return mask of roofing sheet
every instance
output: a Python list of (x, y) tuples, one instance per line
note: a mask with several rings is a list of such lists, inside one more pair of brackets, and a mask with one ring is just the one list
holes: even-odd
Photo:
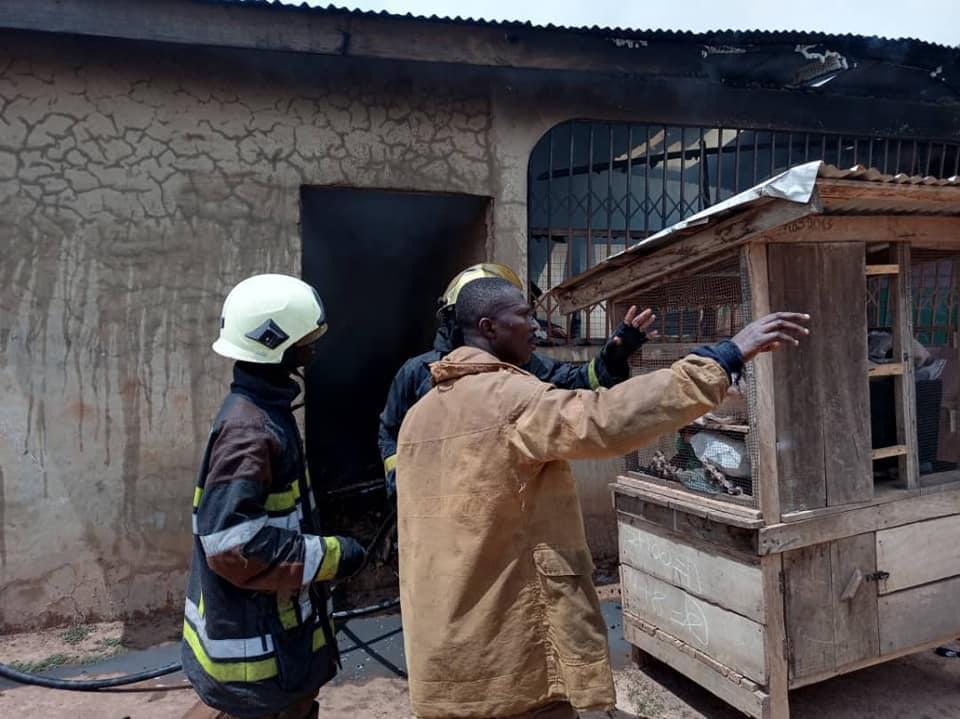
[(549, 23), (539, 24), (528, 21), (496, 20), (456, 16), (426, 15), (368, 10), (331, 4), (325, 5), (311, 5), (305, 2), (292, 2), (281, 0), (202, 0), (216, 4), (256, 6), (285, 10), (298, 10), (312, 12), (349, 14), (357, 16), (479, 26), (552, 30), (585, 34), (633, 36), (649, 39), (737, 42), (776, 42), (845, 40), (850, 41), (861, 41), (868, 44), (878, 42), (923, 46), (946, 49), (960, 50), (946, 45), (910, 38), (892, 38), (860, 35), (851, 33), (835, 34), (816, 31), (774, 31), (754, 29), (720, 29), (704, 32), (672, 30), (593, 26), (572, 26)]

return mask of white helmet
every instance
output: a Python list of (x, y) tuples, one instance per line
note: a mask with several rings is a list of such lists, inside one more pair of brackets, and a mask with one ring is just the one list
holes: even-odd
[(280, 364), (286, 350), (309, 335), (321, 336), (328, 327), (323, 304), (315, 290), (308, 284), (294, 277), (276, 274), (255, 275), (242, 281), (233, 288), (225, 299), (221, 316), (219, 337), (213, 345), (213, 350), (224, 357), (261, 364)]

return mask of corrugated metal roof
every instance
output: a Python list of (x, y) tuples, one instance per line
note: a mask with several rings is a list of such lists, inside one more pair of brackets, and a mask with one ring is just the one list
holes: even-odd
[(956, 175), (948, 178), (938, 178), (931, 176), (906, 175), (902, 173), (894, 175), (884, 174), (875, 168), (869, 168), (862, 165), (857, 165), (846, 170), (838, 168), (832, 165), (823, 164), (817, 176), (826, 178), (915, 185), (946, 186), (955, 186), (960, 187), (960, 176)]
[(530, 21), (496, 20), (456, 16), (423, 15), (359, 9), (331, 4), (323, 6), (277, 0), (201, 0), (212, 4), (235, 5), (324, 13), (334, 13), (365, 17), (463, 25), (554, 31), (594, 35), (630, 37), (646, 40), (681, 40), (710, 43), (741, 43), (746, 42), (763, 43), (847, 41), (869, 45), (878, 42), (935, 48), (960, 52), (960, 48), (913, 38), (893, 38), (860, 35), (850, 33), (834, 34), (817, 31), (786, 31), (721, 29), (703, 32), (674, 30), (592, 26), (572, 26), (552, 24), (538, 24)]

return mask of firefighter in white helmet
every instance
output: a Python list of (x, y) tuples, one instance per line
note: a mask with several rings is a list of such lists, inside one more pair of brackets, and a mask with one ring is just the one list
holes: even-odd
[(242, 281), (227, 295), (220, 320), (220, 334), (212, 349), (235, 362), (231, 387), (210, 432), (193, 499), (193, 553), (187, 587), (182, 652), (183, 669), (202, 701), (185, 715), (191, 719), (238, 717), (242, 719), (316, 717), (316, 691), (335, 675), (339, 659), (331, 623), (326, 611), (327, 581), (351, 575), (362, 565), (364, 550), (354, 539), (322, 535), (299, 432), (290, 404), (301, 391), (293, 376), (311, 360), (315, 345), (328, 327), (323, 304), (313, 287), (294, 277), (266, 273)]
[[(463, 287), (476, 279), (497, 277), (508, 281), (522, 291), (523, 283), (514, 271), (505, 265), (494, 263), (480, 263), (466, 268), (451, 280), (439, 301), (438, 319), (439, 323), (432, 350), (407, 360), (397, 373), (391, 385), (384, 410), (381, 414), (378, 441), (389, 493), (395, 486), (396, 443), (402, 421), (410, 407), (432, 388), (429, 366), (464, 343), (454, 317), (454, 310), (458, 296)], [(535, 353), (523, 368), (543, 381), (562, 389), (595, 389), (614, 386), (629, 377), (628, 357), (646, 341), (647, 335), (639, 329), (641, 318), (635, 307), (631, 307), (622, 322), (597, 355), (587, 364), (562, 363)]]

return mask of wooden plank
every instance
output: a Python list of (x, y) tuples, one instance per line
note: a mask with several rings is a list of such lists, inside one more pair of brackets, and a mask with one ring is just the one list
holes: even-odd
[(852, 509), (868, 507), (892, 501), (899, 501), (914, 496), (919, 496), (920, 491), (903, 489), (876, 495), (870, 500), (859, 503), (792, 512), (782, 515), (782, 522), (800, 522), (850, 511)]
[(732, 559), (722, 554), (688, 544), (665, 531), (621, 521), (618, 524), (620, 562), (682, 589), (699, 598), (759, 622), (764, 623), (764, 604), (760, 568), (757, 560), (749, 563)]
[(559, 285), (552, 290), (558, 299), (560, 311), (565, 314), (594, 305), (604, 300), (654, 285), (658, 280), (694, 266), (701, 266), (710, 259), (730, 251), (766, 230), (817, 211), (815, 202), (805, 204), (776, 200), (754, 208), (745, 210), (730, 218), (712, 223), (702, 230), (670, 242), (651, 252), (642, 254), (640, 250), (616, 258)]
[(818, 385), (821, 381), (819, 356), (829, 353), (829, 347), (824, 342), (827, 323), (832, 319), (821, 311), (821, 283), (818, 244), (770, 244), (767, 249), (771, 309), (807, 312), (811, 315), (810, 327), (811, 333), (798, 347), (791, 347), (772, 355), (775, 395), (775, 415), (777, 466), (781, 512), (826, 506), (825, 451), (821, 427), (822, 407)]
[(770, 697), (770, 717), (789, 719), (789, 669), (787, 648), (786, 621), (784, 608), (783, 569), (782, 555), (769, 555), (761, 559), (761, 566), (765, 612), (764, 652), (768, 675), (767, 692)]
[(938, 249), (960, 249), (960, 217), (942, 216), (854, 215), (828, 215), (821, 214), (809, 216), (764, 232), (761, 237), (762, 242), (836, 242), (857, 241), (874, 243), (889, 242), (909, 242), (913, 245)]
[(879, 377), (894, 376), (904, 374), (905, 368), (904, 364), (900, 361), (895, 363), (891, 363), (874, 365), (869, 366), (868, 373), (868, 377), (872, 378)]
[(699, 658), (696, 652), (668, 634), (656, 629), (652, 633), (639, 629), (637, 621), (625, 614), (624, 621), (624, 636), (629, 643), (663, 662), (737, 709), (757, 719), (764, 719), (766, 707), (766, 694), (729, 678), (732, 672), (723, 673)]
[(760, 684), (766, 683), (763, 642), (763, 625), (705, 601), (681, 589), (626, 565), (621, 565), (623, 609), (660, 628), (726, 666)]
[[(722, 496), (724, 505), (755, 511), (752, 498), (748, 495), (737, 495), (717, 494), (688, 490), (679, 482), (652, 475), (638, 469), (627, 469), (624, 476), (641, 480), (654, 486), (665, 490), (686, 492), (690, 497), (710, 499), (715, 496)], [(648, 499), (661, 502), (666, 506), (675, 506), (683, 511), (706, 518), (714, 518), (718, 521), (728, 521), (732, 523), (754, 528), (762, 525), (761, 520), (745, 516), (737, 512), (727, 512), (716, 508), (699, 505), (696, 501), (686, 501), (663, 494), (656, 495), (652, 492)]]
[(960, 636), (960, 576), (949, 579), (916, 587), (880, 597), (878, 601), (880, 626), (880, 652), (885, 654), (916, 645), (941, 639), (952, 639)]
[(872, 460), (877, 460), (886, 458), (906, 455), (908, 451), (907, 446), (902, 444), (888, 447), (878, 448), (871, 451)]
[(790, 646), (789, 667), (791, 679), (814, 673), (832, 671), (836, 666), (836, 650), (832, 617), (829, 611), (833, 588), (829, 544), (821, 544), (783, 553), (783, 568), (785, 580), (785, 617)]
[(951, 516), (903, 526), (877, 532), (876, 538), (877, 568), (891, 574), (886, 580), (880, 583), (879, 592), (885, 594), (950, 577), (960, 575), (960, 518)]
[(864, 581), (865, 576), (877, 570), (875, 536), (872, 532), (831, 542), (830, 555), (833, 593), (831, 597), (834, 623), (835, 667), (879, 655), (878, 632), (877, 596), (876, 582)]
[(651, 523), (695, 541), (725, 549), (735, 555), (755, 556), (757, 552), (758, 529), (748, 529), (714, 521), (647, 501), (641, 498), (621, 493), (614, 493), (615, 509), (627, 516)]
[(840, 675), (890, 661), (896, 658), (936, 648), (939, 645), (954, 638), (953, 635), (939, 638), (939, 639), (881, 655), (867, 658), (838, 667), (829, 673), (813, 674), (790, 683), (791, 689), (812, 685)]
[(855, 535), (960, 513), (960, 490), (952, 490), (933, 494), (916, 496), (905, 499), (860, 507), (837, 513), (800, 521), (782, 523), (760, 529), (758, 550), (761, 555), (776, 553)]
[[(892, 355), (904, 365), (904, 374), (894, 377), (897, 432), (898, 443), (906, 445), (906, 451), (901, 455), (898, 463), (899, 477), (909, 489), (919, 487), (919, 465), (917, 439), (915, 386), (912, 345), (913, 337), (913, 324), (911, 271), (898, 274), (892, 293), (894, 326)], [(898, 243), (892, 253), (902, 267), (911, 267), (910, 245), (906, 243)]]
[(872, 265), (867, 265), (865, 269), (865, 273), (867, 276), (888, 275), (894, 275), (899, 273), (900, 265), (892, 264), (876, 264)]
[(908, 210), (920, 211), (960, 213), (960, 188), (947, 186), (913, 185), (901, 183), (885, 183), (850, 180), (817, 178), (817, 190), (826, 211), (844, 211), (852, 207), (862, 212), (868, 212), (874, 210), (892, 212)]
[(645, 479), (641, 472), (634, 472), (629, 476), (620, 475), (614, 487), (615, 491), (621, 490), (627, 493), (680, 509), (699, 513), (708, 518), (712, 518), (748, 528), (754, 528), (762, 526), (760, 511), (751, 507), (715, 499), (679, 488), (670, 487)]
[[(825, 243), (818, 246), (821, 297), (819, 311), (822, 315), (819, 344), (823, 351), (816, 356), (817, 379), (811, 378), (816, 384), (822, 415), (820, 426), (824, 451), (824, 471), (826, 483), (826, 506), (833, 506), (868, 500), (873, 496), (873, 472), (870, 451), (871, 446), (869, 385), (867, 380), (868, 366), (865, 252), (864, 243)], [(837, 447), (837, 440), (842, 437), (842, 447)]]
[[(747, 395), (753, 397), (754, 405), (749, 413), (751, 430), (754, 434), (758, 457), (758, 467), (754, 468), (754, 493), (758, 495), (760, 511), (766, 524), (779, 523), (781, 511), (777, 458), (776, 419), (773, 356), (769, 353), (763, 353), (749, 363), (746, 371)], [(768, 269), (768, 257), (766, 244), (750, 243), (741, 252), (748, 280), (751, 314), (751, 318), (759, 318), (771, 313)]]

